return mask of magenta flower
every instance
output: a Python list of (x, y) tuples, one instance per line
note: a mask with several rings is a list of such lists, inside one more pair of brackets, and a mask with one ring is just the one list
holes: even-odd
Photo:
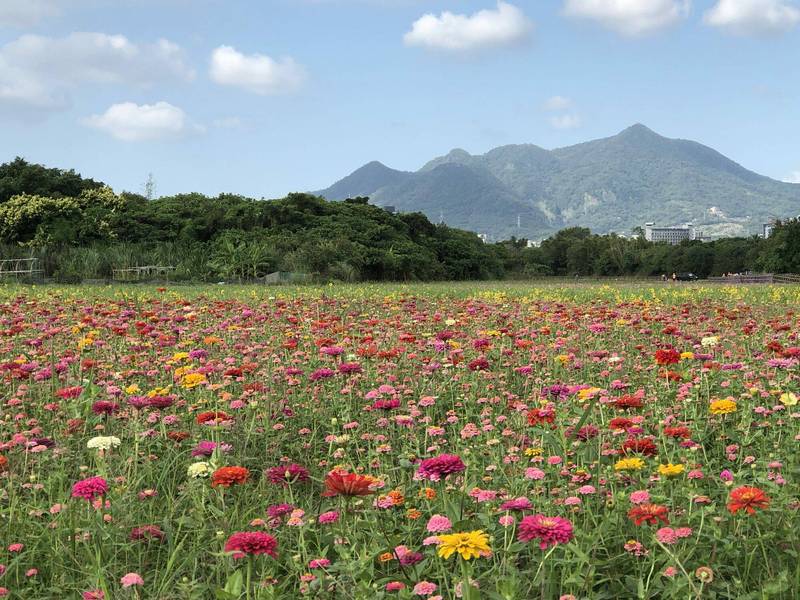
[(78, 481), (72, 486), (72, 491), (71, 496), (74, 498), (83, 498), (90, 502), (96, 498), (104, 495), (108, 490), (108, 485), (105, 479), (101, 477), (93, 477)]
[(448, 454), (443, 454), (426, 459), (421, 462), (416, 473), (415, 478), (420, 479), (427, 479), (433, 481), (439, 481), (451, 474), (462, 472), (466, 469), (466, 467), (459, 456)]
[(560, 543), (567, 543), (574, 537), (572, 524), (566, 519), (559, 517), (548, 517), (544, 515), (538, 514), (531, 516), (527, 516), (523, 518), (519, 525), (518, 539), (523, 542), (527, 542), (539, 539), (539, 547), (543, 550)]

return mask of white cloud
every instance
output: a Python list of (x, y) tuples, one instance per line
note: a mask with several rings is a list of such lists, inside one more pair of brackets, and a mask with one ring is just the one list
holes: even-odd
[(44, 19), (61, 14), (56, 0), (0, 0), (0, 26), (27, 27), (34, 25)]
[(573, 103), (571, 99), (567, 97), (561, 96), (556, 95), (548, 99), (544, 104), (544, 109), (548, 111), (558, 111), (565, 110), (571, 107)]
[(191, 80), (195, 74), (185, 61), (183, 53), (178, 45), (163, 39), (151, 44), (135, 44), (122, 35), (109, 35), (101, 33), (73, 33), (65, 37), (57, 38), (35, 35), (24, 35), (0, 47), (0, 107), (18, 109), (46, 111), (64, 108), (69, 105), (69, 92), (80, 85), (91, 84), (126, 84), (141, 87), (148, 87), (160, 82), (175, 80)]
[(579, 127), (582, 122), (580, 116), (573, 114), (567, 114), (563, 115), (558, 115), (550, 118), (550, 124), (557, 129), (573, 129)]
[(516, 44), (528, 39), (533, 29), (533, 23), (517, 7), (502, 1), (498, 1), (496, 10), (487, 9), (468, 15), (443, 12), (438, 16), (429, 13), (424, 15), (413, 23), (411, 30), (404, 35), (405, 45), (455, 52), (462, 52)]
[(605, 27), (627, 36), (633, 37), (646, 35), (675, 24), (689, 15), (690, 0), (565, 0), (564, 14), (569, 17), (590, 19), (596, 21)]
[(162, 101), (151, 105), (138, 105), (132, 102), (126, 102), (112, 105), (103, 114), (90, 116), (81, 122), (86, 125), (109, 134), (122, 141), (148, 141), (179, 138), (194, 133), (200, 133), (205, 130), (200, 126), (191, 122), (183, 110), (166, 102)]
[(705, 13), (704, 20), (706, 24), (723, 29), (738, 35), (751, 35), (766, 36), (784, 33), (792, 29), (800, 24), (800, 9), (792, 3), (785, 0), (719, 0), (714, 7)]
[(265, 55), (257, 54), (246, 55), (239, 52), (234, 47), (222, 45), (214, 50), (211, 57), (210, 76), (213, 81), (221, 85), (236, 86), (257, 94), (266, 95), (285, 93), (294, 91), (301, 87), (306, 78), (306, 73), (304, 68), (288, 56), (277, 60)]
[(795, 171), (788, 176), (785, 180), (785, 181), (789, 183), (800, 184), (800, 170), (796, 171)]

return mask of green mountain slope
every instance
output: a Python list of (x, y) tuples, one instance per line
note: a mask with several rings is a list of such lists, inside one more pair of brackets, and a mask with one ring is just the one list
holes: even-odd
[[(662, 137), (639, 123), (611, 137), (549, 151), (531, 144), (502, 146), (480, 156), (458, 149), (430, 161), (414, 174), (366, 166), (320, 194), (332, 199), (342, 199), (342, 189), (359, 189), (359, 195), (370, 195), (376, 204), (396, 206), (399, 210), (418, 210), (437, 220), (441, 212), (446, 223), (500, 238), (511, 235), (539, 238), (558, 228), (583, 225), (599, 232), (627, 232), (649, 220), (664, 225), (692, 222), (711, 236), (756, 233), (764, 221), (800, 214), (800, 185), (776, 181), (752, 172), (710, 148), (696, 142)], [(370, 185), (344, 186), (355, 175), (358, 181), (368, 180)], [(369, 178), (359, 173), (368, 167)], [(518, 214), (521, 227), (516, 228)]]

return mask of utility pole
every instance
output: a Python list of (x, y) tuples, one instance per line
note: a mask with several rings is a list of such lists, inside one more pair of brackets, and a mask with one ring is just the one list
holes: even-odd
[(143, 186), (144, 191), (144, 195), (148, 200), (152, 200), (155, 198), (156, 190), (156, 183), (152, 173), (148, 173), (147, 179)]

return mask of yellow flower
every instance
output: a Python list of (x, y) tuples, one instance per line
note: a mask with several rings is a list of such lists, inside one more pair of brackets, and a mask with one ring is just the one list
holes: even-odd
[(644, 467), (645, 463), (641, 458), (633, 457), (629, 458), (624, 458), (616, 462), (614, 469), (617, 471), (622, 471), (639, 470)]
[(694, 359), (694, 353), (689, 351), (685, 351), (680, 354), (680, 359), (683, 360), (690, 360)]
[(658, 469), (658, 473), (663, 476), (668, 477), (675, 477), (681, 474), (685, 470), (685, 466), (682, 464), (675, 464), (669, 463), (659, 465)]
[(488, 537), (481, 529), (476, 531), (439, 535), (438, 555), (446, 560), (452, 555), (457, 552), (464, 560), (468, 560), (482, 556), (488, 556), (491, 552), (488, 542)]
[(586, 400), (591, 398), (599, 392), (602, 391), (600, 388), (594, 387), (586, 388), (580, 390), (578, 394), (578, 400)]
[(132, 384), (128, 386), (125, 389), (126, 394), (135, 394), (139, 392), (140, 390), (139, 386), (136, 384)]
[(556, 356), (556, 360), (560, 362), (562, 364), (566, 364), (570, 359), (569, 355), (563, 354)]
[(187, 389), (193, 388), (207, 381), (204, 374), (200, 373), (188, 373), (182, 377), (181, 386)]
[(736, 412), (737, 408), (737, 403), (730, 398), (718, 400), (711, 402), (709, 409), (712, 414), (718, 415), (722, 415)]
[(779, 399), (780, 402), (786, 406), (794, 406), (798, 404), (798, 399), (797, 395), (792, 392), (782, 393)]

